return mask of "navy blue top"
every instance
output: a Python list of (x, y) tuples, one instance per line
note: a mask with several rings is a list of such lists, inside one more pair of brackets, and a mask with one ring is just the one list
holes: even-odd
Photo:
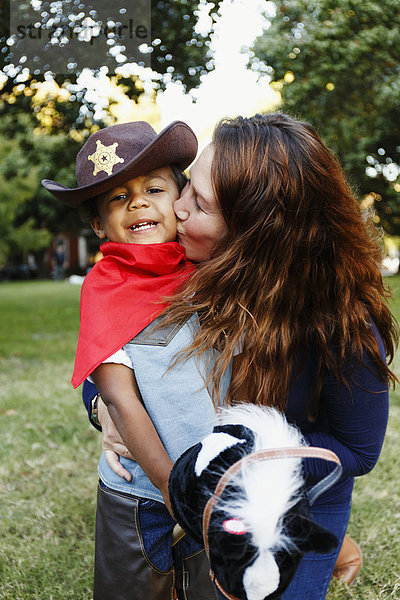
[[(317, 358), (315, 353), (310, 352), (299, 375), (290, 390), (286, 414), (288, 421), (298, 426), (310, 445), (330, 449), (340, 458), (343, 468), (343, 476), (333, 487), (318, 498), (315, 505), (345, 502), (350, 499), (353, 486), (353, 478), (369, 472), (377, 462), (382, 446), (387, 426), (389, 401), (388, 384), (379, 379), (372, 358), (365, 352), (363, 358), (364, 364), (356, 363), (350, 379), (349, 387), (343, 384), (339, 385), (333, 376), (328, 375), (323, 384), (319, 406), (319, 415), (316, 421), (312, 423), (307, 419), (306, 403), (313, 381), (317, 366)], [(318, 481), (332, 470), (334, 464), (318, 459), (308, 459), (303, 462), (309, 484)], [(92, 399), (97, 392), (95, 385), (85, 381), (83, 387), (83, 401), (90, 417)], [(383, 342), (377, 328), (372, 324), (374, 334), (377, 340), (382, 358), (385, 357)]]

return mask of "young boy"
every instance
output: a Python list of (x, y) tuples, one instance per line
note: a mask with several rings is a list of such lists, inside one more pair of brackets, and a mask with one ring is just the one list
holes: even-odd
[[(104, 256), (87, 275), (82, 288), (80, 333), (72, 382), (75, 388), (91, 375), (126, 446), (135, 460), (121, 458), (122, 471), (129, 474), (123, 481), (108, 465), (103, 451), (99, 466), (100, 480), (96, 521), (95, 600), (126, 599), (144, 595), (150, 599), (171, 598), (171, 587), (178, 584), (177, 574), (182, 568), (175, 557), (175, 575), (172, 566), (171, 538), (174, 521), (161, 502), (169, 508), (168, 479), (173, 462), (185, 450), (212, 430), (214, 419), (214, 409), (198, 365), (194, 358), (168, 369), (177, 352), (190, 344), (196, 317), (166, 332), (151, 325), (167, 304), (159, 299), (171, 295), (194, 268), (185, 258), (183, 249), (175, 242), (176, 223), (173, 205), (186, 181), (182, 171), (194, 160), (197, 150), (197, 140), (192, 130), (184, 123), (176, 121), (157, 135), (148, 123), (140, 122), (117, 125), (100, 130), (91, 136), (78, 154), (76, 164), (78, 188), (70, 189), (54, 181), (42, 180), (44, 187), (65, 204), (75, 207), (83, 206), (98, 238), (110, 240), (100, 246)], [(210, 598), (215, 596), (208, 575), (208, 565), (201, 548), (186, 536), (179, 544), (180, 560), (185, 560), (185, 570), (195, 569), (196, 587), (200, 590), (210, 589)]]
[(157, 137), (149, 124), (142, 121), (104, 128), (90, 137), (77, 156), (77, 178), (79, 187), (73, 190), (47, 180), (42, 182), (47, 189), (63, 202), (72, 206), (82, 206), (96, 235), (109, 241), (101, 246), (104, 257), (89, 273), (82, 288), (80, 333), (72, 382), (75, 388), (91, 374), (110, 414), (128, 448), (154, 485), (160, 490), (168, 507), (167, 483), (172, 461), (166, 452), (142, 403), (136, 382), (132, 364), (122, 347), (148, 325), (166, 306), (159, 301), (162, 296), (172, 294), (182, 279), (190, 274), (192, 267), (185, 258), (182, 250), (176, 242), (176, 221), (173, 205), (186, 181), (182, 170), (194, 159), (197, 149), (197, 141), (193, 132), (185, 123), (174, 122)]

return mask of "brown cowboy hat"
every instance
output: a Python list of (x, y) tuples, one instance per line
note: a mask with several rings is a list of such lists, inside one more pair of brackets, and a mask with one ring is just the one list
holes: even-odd
[(195, 158), (198, 146), (195, 134), (187, 124), (181, 121), (175, 121), (169, 124), (158, 136), (149, 123), (142, 121), (136, 121), (107, 127), (96, 132), (90, 136), (79, 152), (76, 159), (76, 175), (78, 187), (74, 188), (69, 188), (57, 182), (45, 179), (41, 183), (51, 194), (68, 206), (77, 207), (85, 201), (105, 192), (118, 185), (128, 180), (158, 168), (174, 164), (184, 170)]

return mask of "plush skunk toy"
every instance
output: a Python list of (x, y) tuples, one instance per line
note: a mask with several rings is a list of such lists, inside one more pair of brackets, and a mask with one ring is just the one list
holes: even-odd
[[(211, 576), (220, 593), (231, 600), (278, 600), (293, 577), (302, 556), (311, 550), (325, 554), (337, 547), (338, 541), (334, 535), (310, 520), (310, 503), (338, 479), (341, 473), (340, 460), (329, 450), (307, 447), (299, 431), (287, 423), (286, 419), (275, 409), (245, 405), (224, 409), (219, 416), (219, 424), (203, 441), (188, 449), (177, 461), (172, 471), (169, 484), (171, 503), (176, 519), (183, 530), (205, 546), (210, 562)], [(308, 495), (305, 491), (301, 460), (308, 455), (336, 462), (336, 469)]]

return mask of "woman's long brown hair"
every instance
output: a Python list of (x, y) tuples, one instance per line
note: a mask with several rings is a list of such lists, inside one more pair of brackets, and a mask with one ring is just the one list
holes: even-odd
[(324, 144), (311, 126), (280, 113), (224, 120), (216, 128), (213, 140), (215, 151), (212, 166), (212, 179), (215, 194), (227, 226), (226, 236), (217, 243), (211, 260), (201, 265), (172, 304), (167, 315), (170, 322), (184, 318), (197, 311), (201, 317), (201, 325), (191, 345), (181, 353), (181, 358), (217, 348), (220, 352), (210, 375), (213, 386), (214, 398), (218, 398), (218, 387), (221, 376), (239, 346), (242, 351), (241, 367), (231, 382), (232, 398), (247, 378), (249, 397), (256, 403), (285, 408), (290, 384), (308, 351), (315, 351), (318, 363), (309, 409), (310, 419), (317, 413), (319, 397), (326, 372), (333, 372), (338, 381), (348, 385), (351, 379), (350, 364), (354, 357), (362, 361), (363, 353), (369, 352), (381, 381), (395, 381), (396, 377), (381, 358), (376, 339), (371, 329), (371, 317), (381, 334), (388, 360), (392, 360), (398, 337), (396, 324), (386, 303), (389, 293), (380, 273), (381, 251), (374, 226), (364, 219), (358, 204), (347, 183), (338, 160)]

